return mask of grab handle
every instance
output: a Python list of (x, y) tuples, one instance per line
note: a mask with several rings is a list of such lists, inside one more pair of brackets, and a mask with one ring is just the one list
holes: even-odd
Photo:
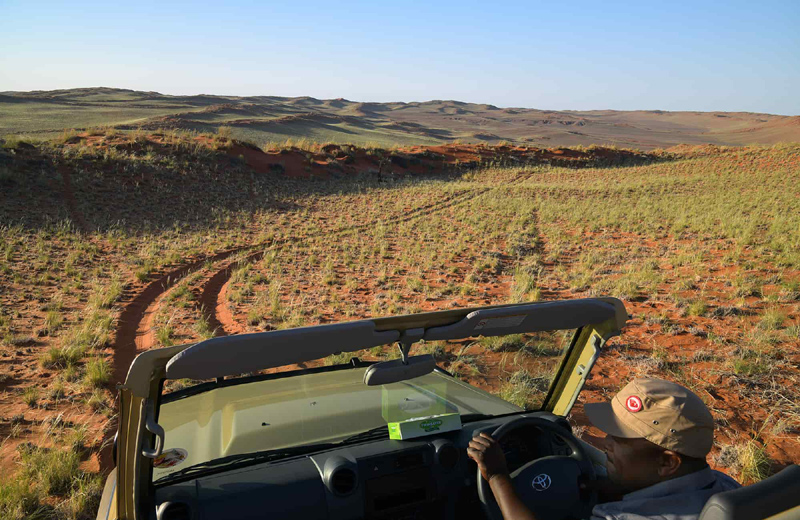
[(156, 422), (155, 417), (154, 405), (150, 399), (145, 399), (145, 410), (146, 414), (145, 419), (145, 426), (147, 430), (155, 435), (155, 446), (152, 448), (142, 448), (142, 456), (149, 458), (154, 459), (162, 454), (164, 444), (165, 432), (162, 426), (161, 426)]

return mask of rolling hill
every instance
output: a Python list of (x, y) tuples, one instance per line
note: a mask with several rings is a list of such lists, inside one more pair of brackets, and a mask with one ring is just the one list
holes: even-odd
[(497, 143), (504, 141), (533, 146), (546, 147), (604, 144), (630, 148), (649, 149), (685, 144), (742, 145), (800, 141), (800, 117), (738, 112), (671, 112), (658, 110), (628, 111), (599, 110), (589, 111), (559, 111), (522, 108), (509, 108), (447, 100), (420, 102), (367, 103), (340, 99), (323, 100), (307, 97), (250, 96), (242, 97), (205, 95), (183, 96), (109, 88), (81, 88), (67, 90), (0, 93), (0, 134), (53, 136), (67, 129), (112, 126), (122, 130), (170, 128), (212, 132), (223, 126), (230, 127), (233, 136), (259, 144), (290, 139), (306, 139), (311, 141), (387, 145), (431, 145), (458, 140), (467, 143)]

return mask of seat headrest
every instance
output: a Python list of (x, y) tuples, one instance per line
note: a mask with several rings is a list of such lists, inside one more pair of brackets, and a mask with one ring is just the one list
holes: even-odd
[[(800, 465), (791, 465), (775, 475), (760, 482), (733, 490), (719, 493), (710, 498), (700, 515), (699, 520), (763, 520), (800, 507)], [(800, 508), (787, 517), (780, 515), (781, 520), (800, 519)]]

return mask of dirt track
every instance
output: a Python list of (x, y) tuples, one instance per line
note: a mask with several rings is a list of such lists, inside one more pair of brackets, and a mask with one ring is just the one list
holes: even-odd
[[(211, 329), (218, 336), (241, 332), (242, 326), (234, 320), (225, 303), (225, 293), (232, 272), (242, 264), (257, 261), (267, 252), (281, 249), (288, 245), (323, 236), (337, 236), (372, 228), (380, 223), (392, 225), (430, 216), (449, 208), (467, 203), (496, 188), (488, 187), (470, 190), (462, 190), (433, 203), (420, 205), (400, 216), (353, 225), (305, 236), (244, 246), (223, 251), (211, 256), (194, 259), (163, 274), (147, 284), (145, 288), (124, 305), (120, 315), (113, 348), (113, 375), (112, 386), (124, 382), (130, 364), (139, 353), (157, 346), (153, 328), (153, 320), (164, 298), (174, 286), (188, 275), (212, 264), (212, 274), (204, 278), (198, 305), (199, 309), (208, 321)], [(519, 183), (529, 178), (531, 174), (519, 174), (510, 184)], [(244, 253), (248, 255), (242, 259), (230, 261), (231, 256)]]
[[(336, 236), (370, 228), (377, 225), (378, 221), (364, 223), (340, 228), (327, 232), (267, 243), (261, 243), (228, 250), (206, 257), (195, 259), (160, 276), (150, 283), (129, 302), (125, 304), (121, 313), (113, 350), (113, 385), (124, 382), (129, 367), (136, 355), (157, 345), (153, 327), (153, 320), (164, 298), (174, 286), (188, 275), (212, 264), (212, 274), (203, 281), (198, 306), (217, 336), (221, 336), (240, 332), (244, 329), (235, 319), (227, 308), (225, 297), (227, 286), (232, 272), (243, 263), (258, 261), (266, 252), (281, 249), (291, 243), (297, 243), (320, 236)], [(472, 190), (464, 190), (434, 203), (418, 206), (404, 215), (380, 221), (385, 224), (396, 224), (430, 216), (445, 209), (470, 202), (494, 188), (483, 188)], [(110, 470), (110, 457), (101, 455), (101, 470)], [(252, 252), (240, 260), (229, 261), (233, 255)], [(110, 428), (106, 436), (113, 437), (116, 428)], [(514, 182), (525, 180), (527, 175), (519, 175)]]
[[(163, 275), (148, 284), (145, 289), (124, 306), (121, 314), (114, 344), (114, 383), (122, 382), (131, 363), (137, 354), (156, 346), (152, 328), (152, 317), (157, 311), (163, 296), (185, 277), (211, 262), (214, 266), (214, 273), (202, 283), (202, 295), (199, 303), (213, 330), (217, 330), (217, 335), (225, 335), (238, 331), (239, 327), (232, 320), (231, 314), (220, 310), (223, 305), (222, 295), (232, 272), (243, 263), (257, 261), (267, 252), (280, 249), (290, 243), (297, 243), (320, 236), (335, 236), (365, 229), (378, 225), (377, 221), (335, 229), (328, 232), (269, 243), (261, 243), (220, 252), (215, 255), (194, 260)], [(395, 224), (432, 215), (439, 211), (468, 202), (493, 189), (485, 188), (474, 190), (465, 190), (438, 202), (418, 207), (403, 216), (380, 221), (386, 224)], [(227, 261), (233, 254), (255, 251), (241, 260), (231, 262)]]

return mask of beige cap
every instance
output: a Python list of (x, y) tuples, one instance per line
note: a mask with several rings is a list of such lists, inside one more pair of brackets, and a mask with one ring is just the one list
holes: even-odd
[(669, 381), (652, 378), (637, 378), (624, 387), (609, 403), (587, 403), (584, 408), (587, 416), (594, 425), (607, 434), (623, 438), (643, 438), (659, 446), (691, 457), (704, 458), (712, 447), (714, 426), (713, 417), (701, 399), (687, 388)]

